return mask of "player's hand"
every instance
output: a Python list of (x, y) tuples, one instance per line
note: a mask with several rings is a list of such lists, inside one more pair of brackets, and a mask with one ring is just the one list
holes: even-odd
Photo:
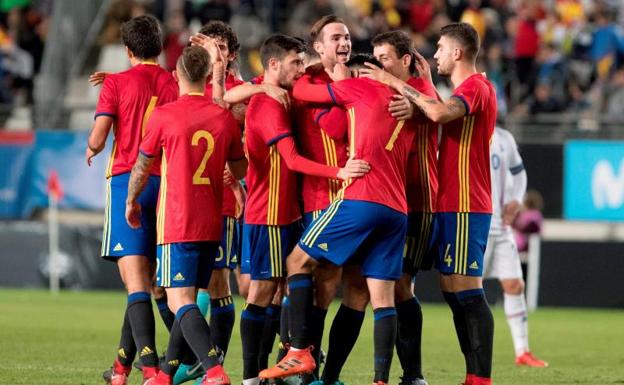
[(287, 90), (280, 87), (274, 86), (266, 83), (262, 85), (265, 93), (269, 96), (277, 101), (281, 104), (289, 111), (291, 104), (290, 96)]
[(96, 72), (95, 72), (89, 76), (89, 84), (90, 82), (92, 86), (97, 86), (103, 83), (105, 79), (111, 73), (102, 71), (98, 71)]
[(330, 70), (326, 68), (325, 70), (328, 75), (332, 80), (333, 81), (338, 81), (346, 79), (351, 78), (351, 72), (350, 70), (345, 64), (341, 63), (336, 63), (332, 69)]
[(505, 226), (510, 226), (513, 222), (514, 220), (521, 208), (521, 203), (517, 201), (514, 200), (504, 205), (503, 210), (503, 222)]
[(231, 187), (238, 183), (238, 182), (231, 173), (228, 169), (224, 169), (223, 180), (224, 186), (232, 188)]
[(90, 166), (92, 165), (92, 159), (98, 154), (89, 147), (87, 147), (85, 156), (87, 165)]
[(126, 209), (125, 214), (126, 220), (129, 226), (134, 229), (137, 229), (141, 227), (141, 207), (139, 203), (135, 201), (136, 202), (126, 202)]
[(392, 79), (392, 75), (381, 68), (371, 63), (364, 63), (367, 68), (360, 69), (359, 73), (361, 77), (366, 77), (377, 81), (390, 86)]
[(190, 36), (189, 40), (192, 45), (196, 45), (201, 47), (205, 49), (208, 53), (213, 64), (217, 62), (224, 62), (224, 59), (217, 43), (216, 39), (199, 33), (194, 35)]
[(390, 102), (388, 110), (395, 119), (400, 120), (406, 120), (411, 119), (414, 115), (414, 107), (412, 103), (406, 98), (402, 95), (398, 94), (399, 95), (393, 95), (394, 100)]
[(244, 208), (246, 203), (247, 193), (238, 180), (232, 188), (236, 201), (238, 208), (236, 214), (236, 218), (240, 220), (244, 212)]
[(415, 60), (415, 66), (419, 74), (419, 77), (429, 81), (433, 85), (432, 79), (431, 70), (430, 66), (428, 62), (418, 51), (414, 50)]
[(370, 171), (371, 167), (369, 163), (363, 160), (359, 159), (349, 159), (343, 168), (341, 168), (337, 174), (337, 178), (343, 180), (347, 180), (351, 178), (357, 178), (362, 176), (366, 174)]

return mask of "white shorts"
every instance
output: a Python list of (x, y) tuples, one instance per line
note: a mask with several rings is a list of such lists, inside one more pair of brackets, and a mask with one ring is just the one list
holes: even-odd
[(483, 279), (497, 279), (501, 280), (510, 279), (523, 279), (522, 271), (520, 259), (514, 239), (511, 231), (504, 231), (503, 233), (489, 236), (484, 258), (484, 270)]

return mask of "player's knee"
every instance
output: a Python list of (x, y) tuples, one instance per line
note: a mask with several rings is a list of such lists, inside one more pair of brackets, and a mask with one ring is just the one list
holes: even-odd
[(268, 306), (271, 302), (275, 293), (277, 286), (277, 282), (274, 280), (253, 280), (250, 285), (249, 292), (247, 298), (247, 303), (256, 305), (264, 307)]
[(396, 282), (395, 287), (395, 298), (396, 302), (401, 302), (406, 301), (410, 299), (414, 296), (412, 289), (412, 281), (411, 276), (407, 275), (403, 275), (400, 280)]
[(367, 288), (365, 285), (349, 283), (347, 282), (345, 286), (344, 294), (342, 303), (346, 306), (353, 309), (364, 312), (370, 300), (370, 296)]
[(153, 285), (151, 289), (152, 294), (155, 300), (158, 300), (166, 297), (166, 293), (165, 288)]
[(507, 294), (516, 295), (522, 294), (522, 293), (524, 289), (524, 283), (522, 279), (513, 279), (509, 280), (501, 280), (501, 286), (503, 287), (503, 291)]
[(229, 286), (229, 269), (220, 269), (212, 271), (212, 273), (208, 290), (209, 293), (212, 298), (222, 298), (227, 296), (231, 294)]
[(238, 283), (238, 291), (239, 295), (243, 297), (246, 300), (248, 296), (249, 292), (250, 281), (249, 276), (248, 274), (242, 274), (238, 276), (237, 285)]
[(297, 245), (293, 250), (291, 254), (287, 257), (287, 268), (289, 275), (300, 274), (307, 274), (311, 273), (318, 263), (313, 259), (304, 251)]

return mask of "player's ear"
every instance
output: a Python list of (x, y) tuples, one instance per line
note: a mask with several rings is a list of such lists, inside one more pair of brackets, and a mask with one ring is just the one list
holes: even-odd
[(130, 47), (124, 46), (126, 50), (127, 55), (129, 59), (132, 59), (134, 56), (133, 52), (128, 48)]
[(271, 57), (268, 62), (269, 68), (273, 70), (277, 70), (278, 69), (278, 65), (279, 61), (277, 58), (273, 57)]
[(410, 54), (405, 54), (401, 59), (402, 63), (404, 67), (408, 67), (411, 65), (412, 57)]
[(177, 73), (177, 70), (173, 70), (172, 73), (174, 78), (177, 83), (179, 83), (179, 77)]
[(323, 46), (321, 42), (319, 41), (314, 41), (313, 46), (313, 48), (317, 54), (321, 55), (323, 52)]
[(463, 59), (464, 53), (462, 48), (457, 46), (455, 47), (454, 47), (452, 56), (455, 61), (459, 61)]

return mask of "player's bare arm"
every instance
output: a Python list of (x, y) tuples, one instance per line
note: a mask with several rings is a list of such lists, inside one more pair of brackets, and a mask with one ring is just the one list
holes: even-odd
[(113, 123), (113, 118), (105, 115), (101, 115), (96, 118), (89, 136), (86, 151), (86, 161), (89, 166), (92, 164), (92, 158), (101, 152), (105, 148), (106, 140)]
[(144, 189), (149, 177), (149, 171), (154, 161), (154, 158), (149, 157), (139, 152), (135, 165), (133, 167), (128, 184), (128, 193), (126, 203), (126, 220), (131, 228), (139, 228), (141, 225), (140, 219), (141, 215), (141, 209), (140, 205), (137, 201), (138, 197)]
[(380, 68), (372, 64), (367, 63), (368, 69), (364, 69), (360, 70), (362, 75), (378, 81), (387, 85), (395, 89), (417, 106), (429, 119), (437, 123), (443, 124), (462, 117), (466, 114), (466, 108), (463, 102), (457, 98), (453, 97), (446, 101), (435, 99), (422, 94), (406, 83)]
[(227, 161), (226, 166), (226, 171), (230, 172), (236, 181), (243, 179), (246, 175), (247, 172), (248, 162), (247, 158), (241, 158), (243, 159), (232, 161)]
[(244, 102), (256, 94), (264, 93), (277, 101), (288, 110), (291, 103), (288, 91), (282, 88), (268, 84), (254, 84), (246, 83), (232, 88), (226, 92), (223, 98), (225, 102), (232, 104)]

